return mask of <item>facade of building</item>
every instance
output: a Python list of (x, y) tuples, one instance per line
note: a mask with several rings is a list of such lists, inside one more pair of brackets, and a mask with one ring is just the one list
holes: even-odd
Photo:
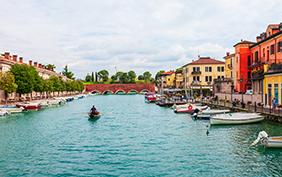
[(163, 73), (158, 76), (158, 87), (159, 89), (170, 88), (175, 88), (175, 71), (170, 71)]
[(235, 69), (235, 54), (231, 54), (227, 53), (225, 57), (223, 57), (225, 60), (225, 78), (230, 78), (234, 79), (235, 71), (234, 73)]
[(189, 88), (192, 86), (209, 86), (213, 84), (214, 80), (215, 79), (224, 78), (225, 76), (225, 62), (213, 59), (209, 57), (202, 57), (197, 60), (187, 64), (183, 66), (184, 87), (185, 88)]

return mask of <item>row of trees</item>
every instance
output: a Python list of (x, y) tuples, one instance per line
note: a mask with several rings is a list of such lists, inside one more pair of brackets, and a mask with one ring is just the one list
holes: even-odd
[[(38, 92), (40, 93), (45, 92), (49, 93), (59, 91), (57, 92), (70, 91), (82, 91), (84, 88), (84, 84), (80, 81), (68, 81), (70, 80), (65, 81), (61, 78), (63, 77), (58, 77), (54, 75), (50, 76), (48, 79), (44, 79), (38, 75), (38, 73), (36, 69), (32, 66), (30, 66), (23, 64), (22, 65), (14, 64), (13, 66), (12, 64), (10, 71), (6, 73), (1, 73), (0, 71), (0, 90), (4, 90), (5, 92), (5, 98), (7, 101), (7, 94), (10, 93), (16, 92), (20, 94), (20, 96), (23, 94), (32, 93), (33, 91)], [(66, 73), (70, 73), (72, 72), (67, 71)], [(73, 77), (73, 75), (70, 76)], [(66, 68), (67, 70), (67, 65)]]
[[(111, 83), (136, 83), (136, 78), (137, 76), (135, 72), (131, 70), (132, 71), (126, 72), (118, 71), (116, 74), (111, 76)], [(99, 80), (103, 82), (105, 82), (109, 80), (109, 72), (106, 70), (102, 70), (97, 73), (95, 73), (95, 80), (96, 82)], [(142, 80), (146, 82), (154, 82), (154, 79), (150, 77), (153, 75), (148, 71), (147, 71), (142, 74), (138, 76), (138, 80)], [(86, 82), (94, 82), (94, 74), (92, 71), (92, 76), (88, 74), (87, 75), (85, 79)]]

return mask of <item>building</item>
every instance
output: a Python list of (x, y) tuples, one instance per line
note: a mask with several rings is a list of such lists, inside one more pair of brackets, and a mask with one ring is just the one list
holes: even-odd
[(202, 57), (197, 60), (187, 64), (182, 67), (183, 69), (184, 84), (184, 88), (191, 88), (191, 86), (194, 88), (200, 89), (204, 88), (211, 89), (212, 86), (215, 79), (217, 79), (224, 78), (225, 74), (225, 62), (213, 59), (209, 57)]
[(160, 74), (158, 77), (158, 87), (159, 89), (170, 88), (175, 88), (175, 71), (173, 70), (174, 71), (170, 71)]
[(232, 78), (234, 81), (235, 75), (234, 73), (235, 69), (235, 53), (233, 54), (229, 54), (228, 51), (225, 57), (223, 57), (225, 60), (225, 78)]

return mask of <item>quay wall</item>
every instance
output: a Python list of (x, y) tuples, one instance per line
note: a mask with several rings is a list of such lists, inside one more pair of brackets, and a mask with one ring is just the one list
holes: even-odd
[[(263, 102), (262, 97), (262, 95), (260, 94), (243, 94), (243, 96), (244, 102), (251, 101), (254, 103), (255, 102)], [(229, 99), (230, 99), (231, 103), (236, 97), (236, 99), (241, 101), (242, 99), (242, 94), (232, 94), (232, 100), (231, 98), (231, 94), (229, 93), (230, 94), (226, 93), (216, 93), (214, 94), (218, 96), (218, 98), (226, 99), (224, 98)]]

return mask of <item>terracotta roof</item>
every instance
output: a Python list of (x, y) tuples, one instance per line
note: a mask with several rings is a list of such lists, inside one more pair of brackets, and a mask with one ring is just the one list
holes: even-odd
[(278, 29), (279, 28), (279, 24), (270, 24), (269, 27), (273, 29)]
[(225, 64), (225, 62), (213, 59), (212, 59), (209, 57), (204, 57), (206, 58), (203, 57), (201, 58), (199, 58), (199, 59), (188, 64), (188, 65), (192, 65), (196, 64), (194, 65), (199, 64)]
[(176, 72), (174, 71), (170, 71), (163, 73), (158, 76), (165, 75), (170, 75)]

